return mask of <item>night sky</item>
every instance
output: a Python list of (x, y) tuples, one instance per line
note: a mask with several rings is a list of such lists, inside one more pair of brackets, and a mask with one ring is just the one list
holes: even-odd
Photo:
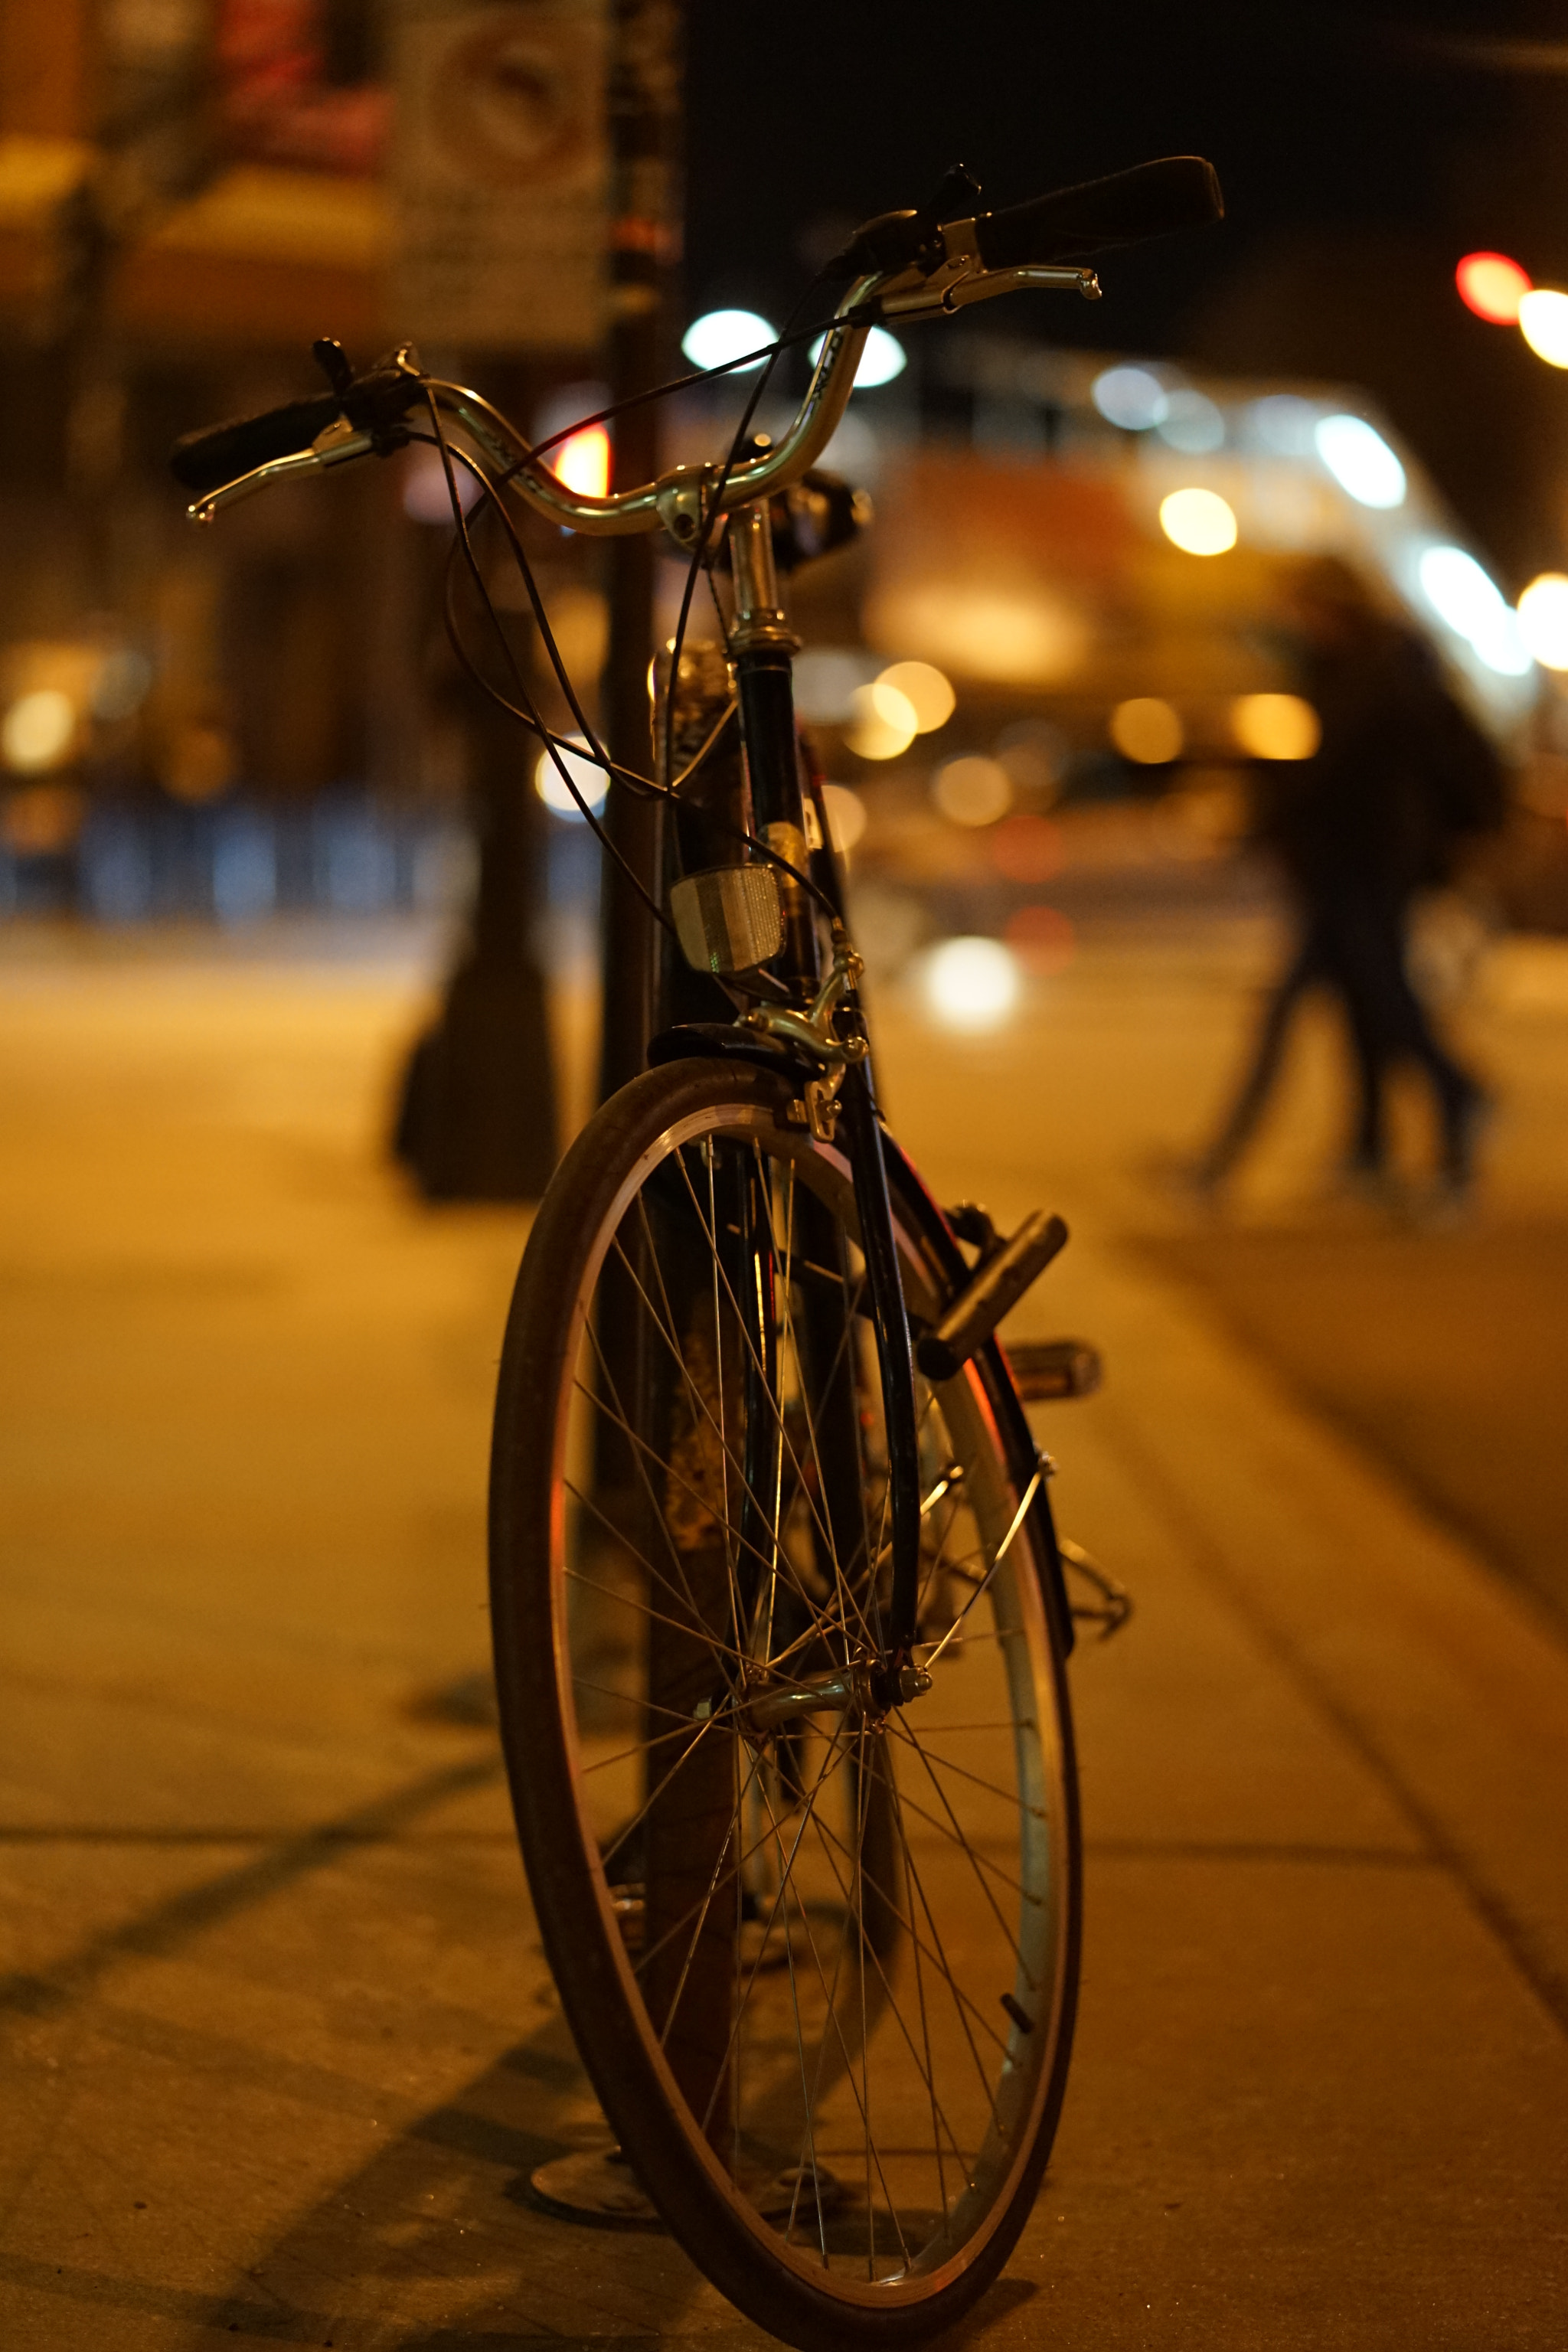
[(1515, 571), (1564, 561), (1563, 523), (1552, 487), (1568, 454), (1568, 382), (1529, 355), (1516, 334), (1471, 320), (1453, 293), (1452, 265), (1465, 249), (1494, 245), (1516, 254), (1538, 282), (1568, 283), (1568, 77), (1496, 44), (1552, 40), (1560, 28), (1541, 11), (1426, 6), (1386, 20), (1302, 5), (1118, 5), (1061, 8), (986, 0), (942, 9), (810, 0), (773, 11), (693, 0), (689, 70), (688, 286), (692, 307), (740, 299), (780, 317), (818, 256), (860, 217), (924, 198), (947, 163), (963, 161), (999, 205), (1165, 152), (1202, 152), (1218, 166), (1228, 213), (1221, 227), (1106, 259), (1099, 308), (1021, 297), (985, 320), (1033, 338), (1179, 356), (1247, 373), (1310, 375), (1364, 384), (1416, 446), (1478, 537)]

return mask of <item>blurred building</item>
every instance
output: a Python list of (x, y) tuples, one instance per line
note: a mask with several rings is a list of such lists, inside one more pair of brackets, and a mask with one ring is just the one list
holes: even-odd
[[(1526, 650), (1516, 612), (1410, 446), (1357, 387), (1239, 380), (1164, 363), (930, 330), (910, 340), (910, 366), (878, 390), (858, 392), (827, 461), (873, 488), (877, 527), (857, 546), (801, 576), (794, 606), (809, 649), (799, 668), (800, 704), (821, 733), (850, 827), (865, 823), (862, 871), (950, 899), (938, 927), (993, 929), (1033, 907), (1047, 937), (1050, 907), (1089, 890), (1097, 903), (1254, 887), (1229, 854), (1247, 824), (1249, 787), (1259, 762), (1303, 757), (1317, 737), (1293, 665), (1286, 591), (1293, 563), (1310, 553), (1342, 556), (1434, 647), (1452, 683), (1515, 767), (1520, 803), (1509, 839), (1491, 859), (1486, 885), (1504, 919), (1568, 929), (1568, 698)], [(712, 442), (716, 421), (705, 403), (686, 419), (683, 455)], [(922, 715), (913, 662), (948, 682)]]
[[(387, 225), (376, 181), (387, 104), (353, 13), (292, 0), (120, 0), (110, 9), (7, 0), (0, 47), (0, 325), (13, 424), (0, 462), (0, 667), (4, 672), (4, 887), (12, 903), (58, 903), (74, 893), (104, 914), (134, 914), (214, 898), (220, 912), (337, 887), (374, 898), (379, 885), (345, 810), (311, 827), (315, 801), (395, 771), (395, 727), (373, 730), (368, 715), (397, 682), (398, 537), (384, 483), (355, 481), (334, 501), (276, 500), (209, 540), (186, 525), (165, 469), (175, 434), (302, 390), (300, 363), (312, 336), (332, 331), (363, 350), (379, 331)], [(239, 783), (295, 817), (273, 844), (229, 803)]]

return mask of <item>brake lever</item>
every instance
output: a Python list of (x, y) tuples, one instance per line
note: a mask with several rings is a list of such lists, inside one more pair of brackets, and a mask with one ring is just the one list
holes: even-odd
[(396, 427), (372, 432), (353, 426), (346, 416), (337, 417), (307, 448), (276, 458), (204, 495), (186, 507), (187, 520), (198, 524), (211, 523), (218, 513), (268, 487), (274, 481), (299, 474), (322, 469), (374, 453), (382, 454), (395, 442)]
[[(286, 478), (331, 467), (373, 454), (384, 457), (407, 445), (410, 433), (399, 415), (391, 415), (361, 425), (343, 412), (324, 427), (307, 448), (274, 458), (196, 499), (186, 507), (187, 520), (198, 524), (211, 523), (218, 513)], [(336, 396), (346, 401), (399, 381), (423, 385), (426, 381), (412, 344), (400, 345), (363, 377), (356, 377), (340, 341), (321, 337), (312, 344), (312, 352)]]
[(915, 263), (887, 281), (872, 299), (883, 317), (907, 320), (952, 312), (973, 302), (1026, 288), (1078, 291), (1084, 299), (1099, 300), (1102, 290), (1095, 270), (1081, 267), (1029, 265), (988, 271), (980, 254), (973, 217), (944, 224), (939, 231), (943, 257), (931, 269)]

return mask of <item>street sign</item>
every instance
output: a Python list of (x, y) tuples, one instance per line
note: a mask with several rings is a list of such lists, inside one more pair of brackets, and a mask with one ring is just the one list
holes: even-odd
[(606, 10), (604, 0), (400, 0), (393, 16), (394, 139), (391, 180), (395, 227), (390, 310), (398, 331), (424, 343), (490, 351), (595, 348), (605, 318)]

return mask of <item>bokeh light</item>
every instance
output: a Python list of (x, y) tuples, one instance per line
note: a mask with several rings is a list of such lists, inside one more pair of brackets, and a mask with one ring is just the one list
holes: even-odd
[[(431, 525), (449, 524), (453, 519), (452, 496), (439, 451), (434, 448), (416, 445), (406, 452), (402, 486), (402, 506), (409, 520)], [(465, 514), (470, 510), (480, 495), (480, 484), (463, 466), (454, 463), (453, 471), (459, 503)]]
[(128, 647), (120, 647), (106, 655), (91, 691), (91, 709), (94, 719), (112, 724), (131, 716), (145, 698), (152, 687), (154, 675), (153, 665), (144, 654)]
[(1568, 294), (1550, 289), (1536, 289), (1523, 296), (1519, 305), (1518, 322), (1525, 341), (1535, 353), (1553, 367), (1568, 368)]
[[(871, 326), (856, 373), (854, 388), (859, 390), (875, 388), (894, 380), (905, 371), (908, 358), (901, 343), (883, 327)], [(820, 358), (826, 338), (817, 337), (810, 348), (810, 359), (814, 367)]]
[(1169, 393), (1165, 414), (1154, 428), (1163, 443), (1186, 454), (1207, 454), (1222, 447), (1226, 439), (1226, 423), (1221, 410), (1207, 395), (1193, 388), (1181, 388)]
[(611, 446), (609, 433), (603, 424), (584, 426), (547, 454), (547, 462), (558, 479), (576, 496), (600, 498), (606, 496), (610, 487)]
[(855, 716), (853, 698), (858, 688), (868, 683), (876, 664), (860, 653), (832, 647), (813, 647), (801, 652), (794, 666), (795, 705), (799, 715), (808, 722), (838, 726), (849, 723)]
[(823, 787), (824, 802), (832, 845), (841, 855), (847, 855), (858, 844), (867, 829), (868, 814), (864, 801), (852, 788), (828, 782)]
[(855, 690), (850, 699), (855, 719), (845, 739), (849, 750), (863, 760), (882, 761), (899, 757), (909, 748), (918, 730), (915, 710), (906, 696), (879, 678)]
[(603, 809), (608, 784), (605, 770), (584, 756), (587, 747), (583, 737), (568, 739), (578, 750), (563, 747), (553, 752), (549, 747), (542, 751), (535, 766), (534, 780), (537, 794), (554, 814), (573, 821), (583, 822), (583, 814), (562, 775), (557, 760), (564, 766), (590, 811), (596, 815)]
[(1235, 513), (1226, 499), (1215, 492), (1200, 487), (1189, 487), (1171, 493), (1160, 503), (1159, 519), (1165, 535), (1180, 549), (1195, 556), (1215, 556), (1230, 550), (1237, 541), (1237, 526)]
[(69, 848), (80, 832), (87, 808), (86, 795), (72, 784), (38, 782), (10, 792), (0, 804), (0, 836), (13, 853), (20, 856), (54, 856)]
[(1457, 546), (1442, 544), (1426, 548), (1417, 567), (1421, 591), (1433, 609), (1451, 630), (1469, 642), (1483, 663), (1501, 676), (1524, 676), (1531, 661), (1518, 615), (1506, 604), (1500, 591), (1473, 555)]
[[(681, 351), (696, 368), (714, 370), (776, 340), (775, 330), (763, 316), (746, 309), (725, 308), (704, 313), (690, 324), (682, 339)], [(748, 373), (763, 363), (760, 358), (736, 373)]]
[(1538, 663), (1553, 670), (1568, 670), (1568, 577), (1559, 573), (1542, 573), (1521, 593), (1517, 608), (1521, 632), (1526, 648)]
[(978, 1034), (1003, 1027), (1016, 1012), (1022, 994), (1023, 975), (1017, 958), (1004, 942), (985, 937), (957, 936), (943, 942), (921, 959), (919, 987), (928, 1013), (942, 1026), (963, 1033)]
[(1169, 400), (1164, 387), (1150, 371), (1132, 365), (1121, 365), (1102, 372), (1093, 382), (1089, 391), (1095, 406), (1107, 421), (1123, 430), (1136, 432), (1147, 431), (1161, 424), (1168, 415)]
[(1323, 418), (1315, 426), (1314, 440), (1318, 456), (1343, 489), (1359, 503), (1374, 509), (1389, 510), (1402, 504), (1406, 493), (1406, 476), (1399, 458), (1380, 434), (1363, 418), (1341, 414)]
[(1311, 704), (1298, 696), (1283, 693), (1254, 693), (1237, 698), (1231, 707), (1231, 724), (1237, 744), (1253, 757), (1260, 760), (1290, 761), (1309, 759), (1316, 752), (1321, 739), (1321, 720)]
[(8, 708), (0, 725), (0, 753), (7, 768), (20, 773), (38, 773), (61, 763), (70, 752), (78, 729), (78, 711), (70, 697), (58, 688), (44, 688), (19, 696)]
[(1006, 814), (1014, 799), (1012, 781), (1000, 762), (983, 755), (967, 755), (944, 762), (933, 774), (931, 795), (942, 814), (960, 825), (975, 829), (994, 824)]
[(1118, 704), (1110, 715), (1109, 730), (1112, 743), (1123, 757), (1138, 764), (1163, 764), (1177, 759), (1184, 748), (1184, 730), (1179, 715), (1170, 704), (1159, 698), (1133, 698)]
[(1033, 903), (1016, 908), (1005, 925), (1005, 941), (1026, 971), (1037, 977), (1050, 977), (1063, 970), (1072, 960), (1076, 947), (1076, 934), (1070, 919), (1056, 908), (1045, 903)]
[(1046, 720), (1029, 719), (1005, 730), (995, 742), (995, 755), (1017, 790), (1047, 805), (1058, 798), (1071, 750), (1061, 731)]
[(896, 663), (881, 672), (876, 683), (903, 696), (914, 715), (917, 733), (937, 731), (951, 718), (956, 703), (955, 692), (944, 674), (932, 664), (912, 660)]
[(176, 727), (163, 748), (158, 782), (170, 796), (188, 805), (199, 805), (219, 798), (235, 782), (237, 764), (234, 740), (223, 728), (199, 720)]
[(1313, 404), (1295, 394), (1267, 394), (1249, 404), (1246, 421), (1256, 444), (1272, 455), (1298, 459), (1313, 454), (1315, 430), (1320, 413)]
[(1044, 815), (1024, 812), (1006, 816), (997, 824), (988, 843), (995, 869), (1005, 878), (1016, 883), (1035, 884), (1048, 880), (1059, 871), (1064, 862), (1064, 845), (1060, 827)]
[(1494, 324), (1517, 324), (1522, 298), (1531, 290), (1531, 278), (1516, 261), (1492, 251), (1478, 251), (1464, 256), (1456, 267), (1456, 284), (1461, 299), (1474, 314)]

